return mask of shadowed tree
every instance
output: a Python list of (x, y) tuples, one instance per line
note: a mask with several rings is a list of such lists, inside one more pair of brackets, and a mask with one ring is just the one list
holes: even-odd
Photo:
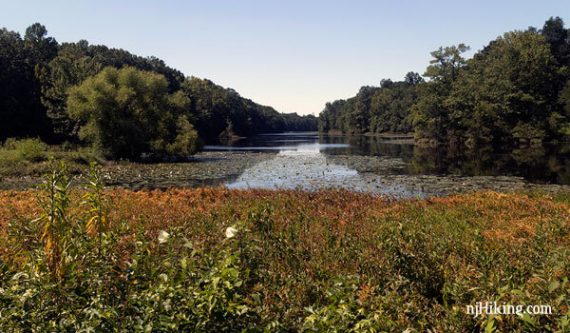
[(410, 85), (418, 85), (425, 82), (425, 81), (421, 75), (419, 73), (415, 72), (409, 72), (405, 75), (404, 82)]
[(568, 31), (569, 30), (565, 29), (563, 20), (559, 17), (552, 17), (546, 21), (541, 31), (541, 33), (544, 37), (547, 43), (549, 43), (552, 54), (560, 65), (567, 66), (570, 59), (570, 43)]
[(47, 31), (41, 24), (36, 23), (28, 28), (24, 40), (18, 34), (4, 29), (0, 29), (0, 140), (9, 137), (22, 137), (39, 136), (48, 141), (51, 137), (51, 124), (40, 101), (41, 91), (40, 83), (36, 80), (35, 73), (45, 62), (50, 60), (57, 52), (57, 43), (52, 37), (46, 37)]

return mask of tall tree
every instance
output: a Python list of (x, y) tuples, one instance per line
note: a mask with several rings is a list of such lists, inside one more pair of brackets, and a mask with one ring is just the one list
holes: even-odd
[(40, 136), (48, 141), (51, 136), (51, 125), (49, 120), (46, 116), (40, 100), (41, 92), (41, 87), (35, 76), (35, 72), (44, 62), (49, 60), (57, 51), (57, 42), (52, 38), (46, 36), (47, 30), (41, 25), (36, 23), (27, 29), (24, 40), (18, 34), (4, 29), (0, 30), (0, 82), (0, 140), (14, 136), (19, 137)]
[(470, 49), (470, 47), (462, 43), (456, 46), (442, 47), (430, 53), (433, 58), (430, 62), (430, 64), (427, 68), (424, 76), (431, 78), (433, 80), (442, 82), (450, 85), (457, 77), (461, 68), (466, 65), (466, 59), (461, 55)]
[(449, 111), (445, 101), (451, 92), (453, 84), (467, 63), (466, 59), (461, 55), (470, 48), (462, 43), (456, 46), (442, 47), (431, 53), (433, 58), (428, 66), (424, 75), (432, 80), (419, 90), (418, 101), (413, 105), (411, 118), (413, 124), (416, 138), (422, 140), (428, 140), (432, 143), (439, 142), (446, 142), (449, 138), (449, 132), (454, 129), (450, 126)]
[(42, 96), (41, 100), (46, 109), (47, 116), (51, 119), (54, 129), (54, 133), (62, 139), (73, 140), (77, 137), (78, 128), (76, 123), (71, 120), (68, 115), (66, 109), (67, 92), (69, 88), (80, 83), (87, 78), (96, 74), (103, 68), (102, 64), (89, 55), (89, 44), (85, 41), (81, 41), (77, 43), (67, 43), (62, 45), (57, 56), (36, 72), (41, 84)]
[(557, 91), (558, 71), (555, 60), (544, 37), (532, 30), (507, 33), (493, 41), (485, 51), (475, 56), (458, 80), (450, 97), (445, 103), (452, 111), (452, 117), (455, 121), (452, 125), (473, 140), (481, 139), (485, 142), (495, 141), (530, 140), (542, 140), (550, 130), (548, 126), (548, 119), (557, 109)]
[(138, 159), (144, 153), (159, 157), (186, 157), (196, 150), (197, 133), (193, 130), (186, 113), (189, 103), (189, 99), (180, 92), (168, 94), (168, 81), (162, 75), (129, 67), (118, 70), (112, 67), (107, 67), (95, 76), (88, 79), (70, 90), (67, 102), (70, 117), (81, 124), (79, 136), (92, 144), (110, 158), (119, 158)]
[(559, 17), (550, 17), (545, 23), (541, 31), (541, 33), (550, 47), (552, 54), (561, 66), (568, 66), (570, 59), (570, 41), (568, 31), (564, 26), (564, 21)]

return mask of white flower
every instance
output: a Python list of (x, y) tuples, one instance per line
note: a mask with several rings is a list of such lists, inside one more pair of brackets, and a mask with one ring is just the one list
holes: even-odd
[(238, 231), (236, 228), (232, 227), (228, 227), (225, 232), (226, 239), (227, 238), (231, 238), (235, 237)]
[(31, 289), (27, 289), (25, 293), (21, 296), (24, 298), (28, 298), (32, 296), (33, 296), (33, 295), (35, 291), (36, 290)]
[(167, 242), (170, 236), (171, 235), (167, 232), (163, 230), (162, 230), (159, 232), (158, 239), (159, 244), (162, 244)]
[(172, 300), (168, 299), (167, 300), (163, 302), (163, 306), (166, 311), (170, 311), (171, 307), (171, 301)]

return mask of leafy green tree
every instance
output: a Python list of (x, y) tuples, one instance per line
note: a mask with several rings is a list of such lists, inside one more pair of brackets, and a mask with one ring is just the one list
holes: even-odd
[(79, 137), (92, 144), (110, 158), (118, 158), (139, 159), (143, 153), (156, 157), (186, 157), (196, 150), (197, 134), (190, 123), (186, 112), (189, 106), (189, 99), (180, 92), (168, 94), (168, 83), (164, 76), (151, 72), (141, 71), (131, 67), (120, 69), (107, 67), (99, 73), (70, 89), (67, 104), (68, 116), (80, 124)]
[(370, 112), (371, 116), (370, 123), (370, 131), (376, 133), (409, 133), (411, 130), (411, 124), (409, 120), (410, 109), (417, 97), (417, 85), (423, 82), (420, 75), (411, 77), (409, 72), (403, 82), (394, 82), (388, 87), (384, 87), (376, 91), (373, 96), (370, 105)]
[(357, 95), (347, 100), (338, 100), (332, 103), (327, 103), (324, 110), (319, 114), (319, 127), (322, 132), (337, 131), (353, 134), (374, 133), (408, 133), (412, 130), (409, 118), (411, 108), (417, 97), (418, 88), (424, 82), (419, 74), (410, 72), (406, 76), (405, 80), (396, 82), (389, 79), (382, 79), (379, 87), (372, 87), (368, 86), (362, 87)]
[(349, 101), (349, 105), (352, 106), (346, 119), (346, 131), (350, 133), (359, 134), (365, 133), (369, 131), (369, 120), (370, 116), (369, 112), (371, 99), (373, 94), (375, 90), (374, 87), (365, 86), (360, 89), (359, 94)]
[[(181, 72), (168, 66), (161, 60), (155, 57), (141, 57), (124, 50), (112, 48), (102, 45), (90, 45), (85, 39), (75, 43), (64, 43), (59, 45), (53, 37), (48, 37), (46, 26), (36, 23), (27, 28), (23, 39), (19, 34), (4, 29), (0, 29), (0, 140), (12, 137), (39, 137), (46, 142), (55, 143), (78, 140), (79, 118), (71, 118), (67, 111), (68, 92), (70, 88), (97, 74), (105, 67), (121, 68), (130, 67), (163, 75), (167, 83), (167, 93), (172, 94), (179, 92), (194, 100), (186, 109), (186, 115), (194, 115), (188, 121), (196, 123), (203, 137), (208, 138), (216, 138), (226, 125), (226, 119), (230, 119), (238, 135), (247, 136), (263, 132), (275, 132), (293, 130), (317, 130), (317, 119), (313, 116), (300, 116), (296, 114), (281, 114), (271, 107), (260, 105), (239, 95), (236, 91), (218, 86), (210, 81), (194, 78), (186, 79)], [(183, 127), (183, 121), (177, 123)]]
[(451, 110), (452, 126), (471, 140), (489, 142), (520, 140), (542, 140), (550, 130), (548, 126), (548, 119), (557, 109), (557, 82), (559, 78), (556, 62), (544, 37), (533, 30), (510, 32), (490, 43), (488, 47), (476, 55), (459, 77), (450, 96), (446, 101), (447, 107)]
[(563, 108), (560, 113), (553, 113), (549, 119), (550, 127), (554, 129), (559, 134), (563, 136), (567, 139), (570, 138), (570, 79), (566, 84), (565, 88), (561, 91), (559, 100), (563, 104)]
[(461, 68), (466, 65), (466, 59), (461, 55), (470, 49), (469, 47), (462, 43), (455, 46), (445, 47), (441, 47), (437, 50), (430, 52), (433, 58), (430, 62), (430, 64), (427, 68), (424, 76), (428, 77), (435, 81), (438, 81), (449, 84), (453, 82), (457, 77)]
[(30, 50), (30, 55), (36, 65), (42, 65), (44, 61), (48, 61), (56, 56), (58, 51), (58, 42), (52, 37), (48, 37), (46, 27), (39, 23), (35, 23), (26, 29), (24, 37), (24, 46)]
[(432, 143), (447, 141), (449, 137), (448, 133), (454, 129), (450, 124), (449, 113), (450, 113), (445, 101), (451, 92), (452, 86), (467, 63), (466, 59), (461, 55), (470, 48), (462, 43), (456, 46), (442, 47), (431, 53), (433, 58), (428, 66), (424, 75), (432, 80), (419, 91), (417, 102), (412, 107), (412, 114), (410, 118), (413, 124), (416, 138), (422, 140), (427, 140)]
[(324, 132), (329, 132), (335, 130), (342, 131), (341, 117), (346, 101), (344, 100), (338, 100), (331, 103), (327, 103), (324, 110), (320, 113), (319, 118), (319, 131)]
[(418, 73), (408, 72), (403, 82), (381, 81), (379, 87), (364, 87), (355, 97), (327, 104), (320, 115), (319, 126), (320, 131), (338, 130), (347, 133), (362, 133), (366, 131), (377, 133), (414, 131), (417, 140), (431, 144), (444, 143), (472, 146), (493, 143), (536, 143), (546, 140), (567, 140), (570, 136), (570, 70), (568, 66), (570, 59), (570, 34), (560, 17), (548, 19), (542, 29), (530, 28), (525, 31), (508, 32), (490, 43), (468, 60), (462, 55), (470, 48), (464, 44), (440, 48), (432, 52), (432, 59), (424, 75), (429, 79), (426, 83)]
[(418, 98), (411, 108), (411, 114), (410, 118), (414, 129), (415, 138), (419, 140), (426, 140), (431, 143), (443, 142), (446, 138), (449, 125), (448, 113), (449, 112), (444, 103), (445, 96), (439, 88), (440, 84), (429, 83), (422, 86), (418, 94)]
[(149, 58), (138, 57), (126, 51), (118, 49), (110, 49), (104, 46), (90, 45), (85, 39), (75, 43), (63, 43), (56, 57), (41, 67), (37, 74), (41, 83), (42, 97), (41, 101), (46, 109), (47, 114), (53, 124), (55, 134), (63, 140), (72, 140), (77, 137), (77, 124), (68, 117), (66, 110), (67, 91), (71, 86), (79, 84), (88, 77), (95, 75), (105, 67), (110, 66), (117, 68), (131, 66), (141, 70), (145, 70), (163, 74), (168, 80), (169, 93), (179, 90), (183, 75), (179, 72), (166, 66), (162, 60), (153, 57)]

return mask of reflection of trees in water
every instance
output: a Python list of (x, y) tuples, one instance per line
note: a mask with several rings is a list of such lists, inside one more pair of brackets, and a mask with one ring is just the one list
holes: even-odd
[(479, 150), (463, 150), (454, 148), (440, 147), (423, 147), (415, 146), (413, 152), (413, 157), (409, 167), (410, 173), (417, 174), (445, 174), (468, 175), (474, 176), (483, 175), (493, 175), (496, 169), (493, 165), (489, 152), (486, 148)]
[(492, 147), (488, 146), (484, 146), (477, 149), (466, 149), (461, 147), (457, 147), (452, 149), (444, 150), (445, 154), (445, 162), (448, 167), (448, 173), (476, 176), (494, 176), (504, 174), (505, 168), (508, 164), (508, 158), (504, 155), (495, 153)]
[(566, 145), (565, 146), (542, 148), (544, 147), (537, 147), (517, 149), (513, 150), (512, 155), (518, 164), (519, 169), (525, 169), (527, 178), (532, 179), (541, 180), (548, 182), (566, 184), (570, 184), (570, 146)]
[(456, 149), (443, 147), (429, 148), (415, 147), (412, 161), (409, 166), (409, 172), (415, 174), (457, 174), (469, 176), (485, 176), (514, 175), (524, 177), (530, 180), (570, 184), (570, 152), (567, 147), (553, 147), (549, 149), (542, 147), (515, 148), (510, 151), (499, 150), (490, 146), (473, 149)]
[(556, 174), (557, 178), (554, 182), (562, 184), (570, 184), (570, 156), (563, 159), (559, 159), (552, 155), (548, 160), (548, 164), (551, 171)]
[(414, 154), (414, 146), (410, 144), (399, 144), (391, 142), (388, 140), (378, 137), (356, 136), (347, 137), (344, 142), (349, 144), (353, 147), (358, 147), (358, 152), (363, 155), (382, 156), (397, 157), (410, 162)]
[(442, 164), (439, 160), (441, 155), (438, 153), (437, 148), (426, 148), (414, 147), (413, 153), (413, 157), (410, 163), (409, 168), (409, 172), (413, 174), (434, 174), (441, 173), (438, 166)]
[(545, 149), (542, 147), (527, 147), (525, 148), (516, 148), (512, 150), (511, 155), (518, 165), (539, 165), (544, 163), (543, 158), (546, 153)]
[(382, 156), (386, 156), (402, 158), (405, 161), (409, 161), (412, 159), (414, 146), (410, 144), (399, 144), (391, 142), (388, 140), (378, 137), (356, 136), (345, 136), (343, 137), (339, 136), (324, 137), (322, 143), (342, 144), (349, 144), (352, 148), (343, 149), (337, 149), (333, 152), (326, 152), (332, 155), (335, 154), (352, 152), (363, 155)]
[(409, 161), (412, 159), (414, 146), (409, 144), (398, 144), (392, 143), (388, 140), (383, 139), (378, 137), (371, 137), (368, 141), (368, 149), (371, 155), (382, 156), (380, 155), (396, 156), (403, 159), (405, 161)]
[(407, 174), (452, 174), (470, 176), (494, 176), (507, 175), (520, 176), (532, 181), (570, 184), (570, 145), (549, 146), (543, 147), (500, 148), (491, 146), (482, 146), (475, 149), (467, 149), (463, 147), (442, 147), (428, 148), (411, 145), (390, 143), (381, 137), (351, 136), (332, 136), (320, 138), (326, 143), (351, 144), (350, 148), (343, 148), (326, 151), (329, 155), (344, 154), (348, 155), (353, 154), (380, 156), (386, 156), (400, 158), (407, 164)]

